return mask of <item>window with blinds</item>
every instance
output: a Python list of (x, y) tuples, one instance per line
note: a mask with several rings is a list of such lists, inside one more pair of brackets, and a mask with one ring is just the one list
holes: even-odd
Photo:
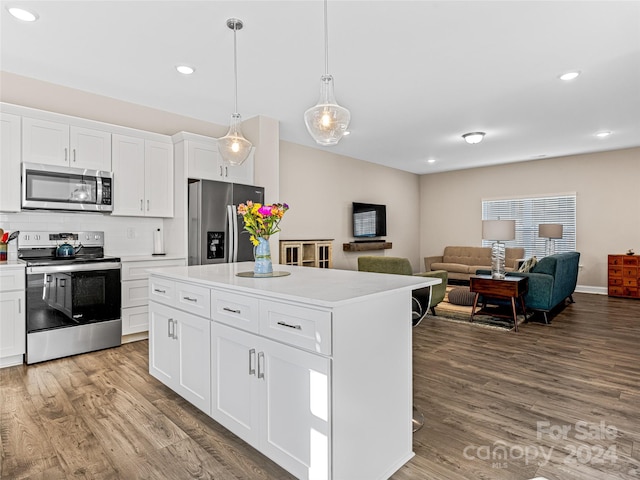
[[(516, 220), (516, 240), (504, 242), (507, 247), (524, 247), (527, 259), (534, 255), (539, 258), (545, 256), (545, 238), (538, 237), (538, 224), (563, 224), (563, 238), (555, 240), (555, 249), (556, 253), (576, 250), (576, 193), (529, 198), (495, 199), (482, 200), (482, 220)], [(482, 246), (490, 246), (493, 242), (489, 240), (482, 240)]]

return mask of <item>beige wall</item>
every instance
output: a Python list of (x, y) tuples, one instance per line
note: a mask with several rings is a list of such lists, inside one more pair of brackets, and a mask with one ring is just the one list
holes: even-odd
[[(333, 239), (333, 256), (334, 268), (357, 270), (357, 256), (367, 254), (406, 257), (410, 259), (415, 271), (420, 271), (418, 210), (419, 194), (419, 177), (414, 174), (331, 153), (330, 149), (321, 150), (281, 141), (280, 148), (280, 200), (289, 204), (291, 208), (282, 222), (281, 239)], [(362, 252), (343, 252), (342, 244), (353, 241), (351, 215), (353, 201), (385, 204), (387, 208), (387, 240), (393, 243), (393, 249)]]
[(581, 254), (581, 269), (578, 281), (583, 290), (605, 291), (607, 283), (607, 253), (625, 253), (630, 247), (640, 254), (640, 148), (556, 158), (421, 176), (420, 181), (421, 200), (420, 256), (440, 255), (445, 245), (481, 245), (481, 201), (485, 199), (575, 192), (577, 200), (577, 249)]

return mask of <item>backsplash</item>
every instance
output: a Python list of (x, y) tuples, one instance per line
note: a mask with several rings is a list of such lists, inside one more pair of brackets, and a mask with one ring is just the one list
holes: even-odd
[[(0, 227), (8, 231), (49, 231), (53, 232), (82, 231), (105, 231), (105, 254), (112, 256), (150, 255), (153, 253), (154, 231), (159, 228), (163, 229), (163, 218), (131, 217), (119, 217), (106, 214), (94, 213), (47, 211), (35, 211), (31, 212), (11, 213), (0, 213)], [(8, 259), (17, 259), (17, 241), (9, 242)]]

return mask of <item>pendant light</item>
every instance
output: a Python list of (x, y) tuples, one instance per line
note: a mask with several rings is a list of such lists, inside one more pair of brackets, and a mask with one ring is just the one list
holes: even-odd
[(231, 117), (230, 128), (226, 135), (218, 139), (218, 149), (222, 159), (232, 165), (240, 165), (245, 161), (251, 151), (252, 145), (243, 135), (241, 131), (241, 117), (238, 112), (237, 101), (237, 55), (236, 32), (244, 27), (241, 20), (235, 18), (227, 19), (226, 26), (234, 31), (234, 112)]
[(333, 78), (328, 72), (328, 34), (327, 11), (327, 0), (324, 0), (324, 29), (325, 51), (325, 74), (321, 76), (320, 95), (317, 105), (308, 109), (304, 114), (304, 119), (308, 132), (319, 145), (326, 146), (336, 145), (344, 135), (348, 127), (350, 120), (350, 114), (349, 110), (337, 104), (335, 100)]

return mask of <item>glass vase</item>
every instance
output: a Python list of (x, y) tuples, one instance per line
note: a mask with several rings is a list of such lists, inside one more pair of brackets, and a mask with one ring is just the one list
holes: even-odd
[(254, 247), (254, 259), (255, 257), (254, 275), (259, 276), (271, 276), (273, 273), (270, 248), (269, 239), (265, 237), (258, 237), (258, 245)]

